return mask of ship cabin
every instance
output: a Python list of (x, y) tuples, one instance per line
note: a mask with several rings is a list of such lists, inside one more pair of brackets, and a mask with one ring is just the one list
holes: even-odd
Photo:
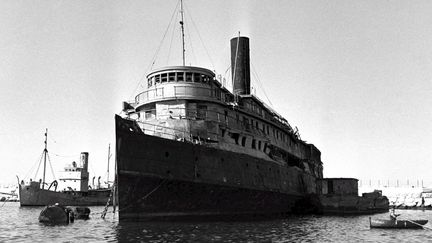
[[(125, 102), (123, 110), (129, 118), (135, 120), (146, 134), (181, 141), (195, 143), (235, 152), (242, 153), (283, 165), (294, 166), (311, 174), (318, 178), (322, 178), (322, 163), (320, 157), (320, 152), (313, 144), (309, 144), (301, 140), (297, 128), (293, 129), (285, 118), (277, 113), (258, 98), (250, 93), (249, 62), (249, 54), (248, 39), (244, 37), (231, 39), (231, 47), (235, 46), (236, 58), (232, 58), (233, 85), (234, 92), (231, 92), (223, 86), (221, 81), (216, 79), (214, 72), (205, 68), (189, 66), (174, 66), (161, 68), (153, 71), (147, 75), (147, 83), (145, 89), (135, 97), (135, 101)], [(241, 42), (233, 44), (233, 40)]]
[(89, 156), (88, 152), (82, 152), (80, 156), (80, 166), (74, 161), (70, 164), (69, 164), (64, 167), (64, 171), (60, 172), (59, 179), (60, 183), (60, 191), (75, 191), (88, 192), (88, 181), (89, 177), (88, 168), (88, 156)]

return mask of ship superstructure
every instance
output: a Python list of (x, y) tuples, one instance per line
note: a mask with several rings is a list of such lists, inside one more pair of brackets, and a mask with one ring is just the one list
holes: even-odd
[(148, 74), (146, 88), (134, 98), (134, 102), (124, 102), (124, 117), (116, 116), (116, 131), (120, 220), (135, 219), (145, 220), (159, 218), (202, 216), (211, 215), (215, 216), (283, 213), (290, 212), (297, 201), (307, 195), (321, 190), (316, 180), (323, 177), (322, 172), (323, 168), (319, 151), (316, 147), (301, 140), (297, 131), (281, 116), (250, 92), (249, 38), (240, 36), (231, 39), (231, 66), (233, 82), (232, 93), (216, 79), (213, 72), (205, 68), (188, 66), (173, 66), (157, 69)]

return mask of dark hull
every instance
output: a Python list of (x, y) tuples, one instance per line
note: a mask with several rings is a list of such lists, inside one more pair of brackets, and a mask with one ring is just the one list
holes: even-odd
[(69, 206), (99, 206), (106, 205), (110, 195), (110, 189), (100, 190), (94, 190), (87, 192), (59, 192), (42, 189), (30, 186), (19, 185), (20, 206), (41, 206), (52, 205), (56, 203), (60, 205)]
[(428, 221), (429, 220), (394, 220), (388, 219), (390, 220), (380, 219), (370, 219), (370, 227), (372, 228), (376, 228), (397, 229), (422, 229), (424, 224), (425, 225)]
[(202, 219), (206, 220), (219, 219), (228, 219), (256, 217), (260, 218), (269, 215), (279, 216), (290, 212), (295, 202), (301, 197), (292, 195), (283, 194), (275, 192), (261, 191), (193, 182), (171, 180), (132, 175), (124, 173), (119, 173), (119, 212), (120, 220), (137, 220), (141, 221), (158, 220), (187, 220)]
[(118, 181), (119, 217), (120, 221), (131, 220), (144, 220), (202, 219), (207, 220), (227, 218), (252, 217), (258, 217), (266, 215), (273, 215), (278, 216), (292, 212), (295, 203), (305, 195), (316, 192), (315, 177), (303, 172), (298, 168), (283, 166), (250, 156), (185, 142), (170, 140), (143, 134), (132, 122), (116, 116), (116, 148)]

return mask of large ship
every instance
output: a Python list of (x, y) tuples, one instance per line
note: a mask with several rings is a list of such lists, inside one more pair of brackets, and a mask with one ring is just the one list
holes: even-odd
[(93, 180), (92, 185), (89, 185), (89, 179), (88, 164), (89, 152), (82, 152), (80, 155), (80, 164), (77, 164), (75, 161), (65, 166), (63, 171), (60, 174), (59, 180), (54, 180), (49, 184), (45, 182), (46, 163), (48, 158), (47, 139), (47, 130), (45, 133), (45, 147), (39, 164), (43, 161), (43, 177), (39, 181), (30, 179), (27, 183), (22, 180), (18, 180), (19, 196), (20, 206), (43, 206), (56, 204), (68, 206), (90, 206), (105, 205), (113, 200), (109, 197), (112, 196), (112, 188), (101, 187), (100, 178), (99, 176), (97, 186), (94, 182), (95, 177)]
[[(240, 36), (230, 40), (231, 50), (232, 92), (226, 88), (223, 81), (217, 79), (214, 72), (205, 68), (185, 65), (183, 38), (183, 65), (163, 67), (152, 71), (148, 74), (144, 89), (136, 95), (134, 101), (124, 102), (122, 114), (115, 116), (117, 173), (119, 208), (119, 220), (181, 220), (207, 217), (213, 218), (236, 218), (253, 216), (282, 215), (292, 212), (305, 197), (321, 192), (320, 180), (323, 176), (323, 168), (320, 151), (312, 144), (307, 143), (300, 138), (297, 128), (293, 128), (288, 121), (267, 105), (251, 92), (249, 38)], [(183, 15), (180, 28), (183, 32)]]

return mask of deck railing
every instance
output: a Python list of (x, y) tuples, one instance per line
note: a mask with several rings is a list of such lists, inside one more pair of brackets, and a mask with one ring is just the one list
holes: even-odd
[[(189, 131), (185, 129), (183, 130), (161, 125), (148, 122), (136, 121), (142, 130), (145, 134), (155, 136), (162, 137), (168, 139), (180, 141), (199, 143), (201, 144), (203, 143), (210, 142), (208, 138), (201, 137), (193, 131)], [(206, 132), (209, 134), (215, 136), (219, 134), (209, 131)]]

